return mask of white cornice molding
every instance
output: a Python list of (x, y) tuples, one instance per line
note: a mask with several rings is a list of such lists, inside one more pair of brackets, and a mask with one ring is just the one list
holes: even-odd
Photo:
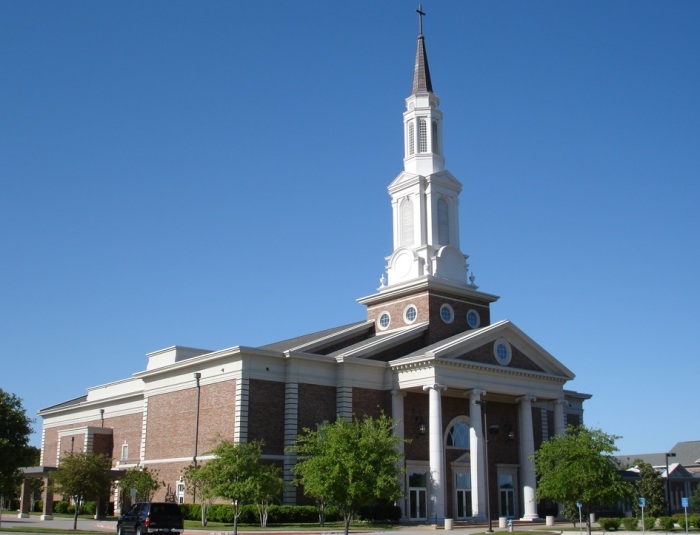
[(373, 326), (374, 322), (370, 321), (366, 321), (364, 322), (319, 338), (289, 349), (286, 353), (297, 352), (304, 352), (309, 353), (318, 348), (342, 341), (368, 330)]
[(499, 296), (478, 291), (473, 289), (466, 284), (457, 283), (429, 275), (424, 276), (402, 283), (390, 286), (381, 287), (378, 293), (357, 299), (358, 303), (368, 306), (399, 298), (411, 294), (421, 291), (444, 291), (457, 294), (465, 298), (479, 299), (479, 301), (494, 302), (498, 300)]
[(92, 408), (105, 408), (118, 403), (122, 403), (129, 400), (139, 401), (144, 399), (144, 394), (143, 389), (139, 391), (117, 396), (104, 398), (92, 401), (87, 400), (73, 404), (50, 408), (42, 409), (37, 412), (37, 415), (43, 418), (48, 416), (71, 412), (72, 411), (83, 411)]
[(370, 339), (361, 345), (352, 349), (343, 350), (339, 353), (332, 354), (336, 359), (349, 357), (366, 359), (372, 356), (411, 339), (415, 338), (428, 329), (430, 323), (426, 322), (422, 322), (414, 325), (386, 332), (385, 334), (380, 334)]

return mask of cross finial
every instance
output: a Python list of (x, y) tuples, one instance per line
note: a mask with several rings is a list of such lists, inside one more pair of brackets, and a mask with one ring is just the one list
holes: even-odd
[(422, 5), (419, 5), (419, 7), (416, 11), (419, 15), (419, 35), (422, 35), (422, 30), (423, 26), (422, 21), (424, 15), (425, 17), (425, 12), (422, 11)]

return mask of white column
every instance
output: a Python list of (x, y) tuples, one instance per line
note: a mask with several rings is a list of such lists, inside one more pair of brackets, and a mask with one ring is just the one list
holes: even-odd
[(554, 435), (563, 435), (566, 427), (565, 422), (565, 418), (564, 409), (566, 402), (564, 398), (560, 398), (554, 401)]
[[(399, 441), (398, 450), (401, 455), (401, 460), (397, 461), (398, 468), (403, 468), (405, 464), (404, 456), (405, 446), (404, 442), (405, 434), (404, 405), (404, 400), (406, 393), (397, 389), (392, 391), (392, 417), (394, 424), (394, 432)], [(400, 470), (399, 483), (404, 498), (397, 501), (401, 510), (401, 518), (406, 518), (406, 478)]]
[(444, 453), (442, 436), (441, 391), (447, 388), (441, 384), (424, 385), (423, 390), (429, 392), (429, 461), (431, 477), (430, 488), (430, 501), (432, 505), (430, 513), (430, 519), (434, 519), (438, 523), (443, 523), (445, 516), (444, 464)]
[(534, 454), (534, 441), (532, 411), (532, 402), (537, 399), (533, 396), (529, 394), (518, 399), (520, 406), (520, 450), (521, 484), (523, 495), (524, 513), (521, 520), (533, 520), (538, 519), (537, 511), (536, 490), (536, 477), (532, 458)]
[(482, 427), (483, 423), (482, 410), (481, 404), (475, 403), (480, 400), (485, 391), (481, 389), (476, 389), (469, 391), (470, 401), (469, 413), (470, 415), (470, 458), (472, 495), (472, 515), (479, 522), (487, 520), (486, 511), (486, 485), (484, 465), (484, 448)]

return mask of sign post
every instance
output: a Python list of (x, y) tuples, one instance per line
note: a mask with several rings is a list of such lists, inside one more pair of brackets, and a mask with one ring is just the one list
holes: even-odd
[(641, 518), (643, 533), (643, 535), (645, 534), (645, 523), (644, 518), (645, 498), (640, 496), (639, 501), (639, 506), (641, 509)]
[(681, 498), (682, 504), (683, 509), (684, 507), (685, 525), (686, 535), (688, 534), (688, 518), (687, 509), (689, 504), (688, 503), (688, 499), (687, 497), (683, 497)]
[(576, 505), (579, 511), (579, 518), (580, 534), (582, 534), (582, 504), (581, 502), (577, 502)]

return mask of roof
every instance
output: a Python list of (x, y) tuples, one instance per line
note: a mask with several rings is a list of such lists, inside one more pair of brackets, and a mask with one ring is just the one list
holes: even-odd
[(425, 48), (424, 39), (423, 35), (421, 33), (418, 37), (414, 73), (412, 94), (416, 94), (422, 92), (433, 92), (429, 69), (427, 55)]
[(632, 464), (637, 458), (656, 467), (665, 466), (666, 462), (666, 453), (675, 453), (676, 455), (669, 458), (669, 464), (677, 463), (685, 467), (692, 467), (696, 466), (700, 467), (700, 440), (694, 441), (679, 442), (666, 452), (654, 453), (631, 454), (617, 455), (617, 459), (623, 464)]
[(320, 331), (276, 342), (258, 347), (260, 349), (282, 352), (301, 348), (321, 339), (328, 338), (333, 338), (335, 335), (352, 329), (367, 324), (366, 320), (335, 327)]
[(73, 406), (74, 405), (78, 405), (83, 402), (87, 401), (87, 394), (82, 396), (53, 405), (39, 410), (39, 413), (49, 410), (56, 409)]

